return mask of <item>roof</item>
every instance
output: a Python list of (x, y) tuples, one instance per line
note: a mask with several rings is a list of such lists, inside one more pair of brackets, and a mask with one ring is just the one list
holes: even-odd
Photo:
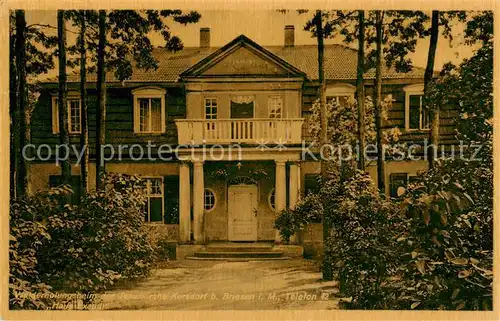
[[(212, 54), (216, 55), (220, 51), (239, 38), (239, 37), (223, 47), (202, 48), (198, 47), (187, 47), (177, 52), (172, 52), (164, 48), (154, 48), (153, 55), (160, 65), (157, 69), (145, 70), (134, 67), (131, 78), (125, 81), (135, 83), (140, 82), (149, 83), (167, 83), (179, 81), (182, 73), (190, 69)], [(313, 45), (297, 45), (292, 47), (276, 46), (259, 46), (252, 42), (252, 43), (279, 58), (290, 66), (306, 75), (309, 80), (318, 80), (317, 46)], [(330, 80), (356, 80), (357, 51), (339, 44), (325, 45), (325, 79)], [(394, 68), (388, 68), (384, 65), (382, 71), (383, 79), (423, 79), (425, 70), (419, 66), (406, 73), (397, 72)], [(68, 82), (80, 82), (79, 74), (75, 73), (68, 75)], [(111, 72), (106, 74), (106, 82), (118, 82)], [(365, 79), (373, 79), (376, 72), (372, 69), (365, 73)], [(89, 74), (87, 82), (96, 82), (96, 74)], [(57, 82), (57, 77), (48, 79), (44, 82)]]

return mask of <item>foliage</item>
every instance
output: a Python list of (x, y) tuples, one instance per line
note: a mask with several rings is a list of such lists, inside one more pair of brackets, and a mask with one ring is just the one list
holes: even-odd
[(242, 163), (241, 166), (233, 163), (225, 163), (219, 162), (207, 166), (208, 173), (208, 177), (217, 180), (226, 180), (237, 177), (241, 176), (245, 176), (253, 180), (258, 181), (269, 177), (268, 171), (266, 167), (258, 163)]
[[(52, 202), (48, 203), (42, 202), (50, 198), (35, 197), (31, 198), (24, 198), (16, 202), (12, 202), (10, 206), (10, 219), (9, 266), (10, 270), (9, 279), (9, 307), (12, 309), (44, 309), (51, 303), (47, 300), (27, 297), (22, 296), (23, 293), (44, 294), (48, 293), (51, 287), (42, 282), (39, 275), (38, 268), (37, 252), (51, 237), (48, 231), (47, 222), (41, 222), (34, 219), (37, 212), (42, 208), (51, 209)], [(64, 192), (63, 190), (55, 189), (51, 193), (57, 193)]]
[[(355, 144), (357, 138), (357, 101), (352, 97), (347, 97), (344, 103), (340, 103), (336, 100), (327, 101), (328, 136), (331, 143), (340, 145), (345, 144)], [(375, 143), (376, 136), (375, 125), (374, 104), (371, 96), (367, 96), (365, 103), (365, 134), (367, 143)], [(317, 99), (311, 107), (312, 115), (309, 121), (309, 132), (316, 141), (319, 141), (320, 129), (320, 124), (319, 120), (320, 114), (320, 103)], [(401, 133), (395, 127), (384, 131), (383, 136), (384, 143), (390, 143), (396, 141)], [(387, 95), (382, 102), (382, 119), (387, 120), (387, 112), (391, 106), (392, 102), (392, 95)]]
[(321, 202), (317, 194), (313, 194), (311, 193), (297, 203), (294, 209), (286, 209), (278, 213), (277, 217), (274, 223), (274, 227), (280, 231), (281, 238), (286, 242), (290, 242), (290, 237), (299, 231), (303, 230), (306, 226), (308, 224), (315, 220), (321, 218), (322, 212), (322, 207)]
[[(183, 49), (183, 44), (180, 38), (172, 34), (168, 25), (173, 22), (185, 25), (198, 22), (201, 16), (197, 11), (184, 12), (180, 10), (111, 10), (106, 12), (107, 35), (106, 62), (107, 70), (114, 71), (115, 77), (120, 80), (128, 79), (132, 76), (133, 62), (138, 67), (146, 70), (158, 68), (158, 62), (153, 54), (153, 45), (150, 39), (151, 35), (155, 33), (161, 35), (165, 42), (164, 48), (173, 51), (177, 51)], [(85, 14), (87, 27), (86, 44), (87, 50), (91, 53), (88, 55), (89, 61), (88, 68), (89, 72), (95, 71), (97, 62), (97, 43), (94, 39), (98, 39), (98, 12), (94, 10), (86, 10)], [(68, 65), (73, 67), (79, 65), (80, 61), (78, 42), (78, 37), (75, 45), (68, 46), (68, 53), (75, 55), (68, 60)], [(66, 19), (70, 20), (73, 26), (81, 26), (81, 12), (77, 10), (68, 10), (66, 14)]]
[(409, 218), (406, 232), (401, 236), (400, 241), (405, 253), (399, 281), (390, 286), (399, 294), (398, 303), (402, 308), (447, 309), (487, 310), (492, 308), (493, 209), (492, 204), (493, 176), (491, 162), (471, 162), (458, 159), (453, 159), (442, 163), (426, 175), (405, 194), (403, 203), (407, 209)]
[(331, 180), (325, 183), (320, 192), (323, 198), (328, 197), (328, 202), (324, 202), (324, 209), (325, 219), (329, 220), (332, 231), (325, 246), (325, 257), (333, 266), (338, 278), (341, 295), (351, 299), (343, 304), (350, 308), (375, 308), (383, 295), (381, 288), (386, 277), (395, 267), (398, 255), (397, 249), (392, 246), (399, 220), (396, 207), (381, 198), (376, 187), (368, 174), (360, 171), (357, 171), (341, 180)]
[[(75, 292), (87, 294), (107, 289), (119, 280), (140, 277), (147, 274), (155, 258), (155, 248), (147, 238), (147, 228), (143, 223), (144, 187), (140, 177), (117, 174), (108, 174), (105, 178), (106, 190), (90, 193), (83, 197), (80, 205), (76, 206), (66, 205), (64, 201), (70, 191), (67, 187), (54, 189), (31, 196), (11, 206), (11, 217), (12, 235), (17, 241), (11, 243), (11, 273), (22, 280), (13, 283), (15, 287), (22, 283), (27, 290), (30, 286), (36, 290), (48, 283), (53, 291)], [(25, 228), (20, 231), (22, 224), (38, 227), (33, 232), (34, 236), (18, 237), (21, 232), (26, 234)], [(17, 261), (29, 256), (30, 265), (26, 267)], [(29, 308), (30, 305), (15, 301), (18, 307)], [(29, 269), (30, 273), (24, 273), (18, 266)], [(44, 308), (38, 302), (36, 308)], [(35, 243), (30, 242), (36, 236)]]

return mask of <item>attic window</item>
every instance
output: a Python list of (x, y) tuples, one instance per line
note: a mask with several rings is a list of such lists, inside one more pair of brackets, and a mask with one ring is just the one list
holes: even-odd
[(165, 98), (166, 90), (158, 87), (147, 87), (145, 88), (139, 88), (132, 91), (134, 108), (134, 133), (165, 133)]
[(348, 84), (343, 84), (339, 83), (339, 84), (328, 85), (325, 93), (328, 103), (333, 101), (343, 106), (346, 104), (349, 98), (353, 98), (356, 90), (355, 86)]

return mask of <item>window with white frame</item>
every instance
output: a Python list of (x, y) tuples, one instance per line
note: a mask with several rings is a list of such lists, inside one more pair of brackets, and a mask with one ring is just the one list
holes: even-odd
[(217, 119), (218, 106), (218, 102), (217, 98), (205, 98), (205, 119), (209, 120), (213, 119)]
[(423, 84), (418, 84), (414, 85), (407, 86), (403, 88), (405, 92), (405, 128), (408, 130), (429, 130), (429, 115), (428, 111), (423, 108)]
[(159, 223), (163, 222), (164, 212), (164, 198), (163, 177), (145, 177), (146, 189), (146, 202), (144, 210), (144, 218), (145, 222), (155, 223)]
[(280, 96), (270, 96), (268, 99), (268, 117), (271, 118), (282, 118), (283, 108), (283, 104), (282, 97)]
[[(74, 94), (70, 94), (72, 95), (68, 95), (67, 100), (68, 130), (69, 134), (79, 134), (81, 131), (81, 100), (79, 96)], [(59, 101), (57, 96), (52, 96), (52, 125), (53, 133), (55, 134), (59, 133)]]
[(213, 190), (207, 188), (207, 189), (204, 190), (204, 207), (205, 211), (210, 211), (214, 209), (216, 204), (216, 200), (215, 193)]
[(352, 85), (348, 84), (343, 84), (339, 83), (341, 84), (336, 84), (328, 85), (325, 94), (328, 103), (334, 102), (342, 106), (345, 106), (347, 102), (350, 98), (353, 98), (356, 91), (356, 87)]
[(165, 133), (165, 95), (166, 91), (163, 88), (149, 87), (147, 88), (140, 88), (132, 91), (134, 102), (134, 133)]

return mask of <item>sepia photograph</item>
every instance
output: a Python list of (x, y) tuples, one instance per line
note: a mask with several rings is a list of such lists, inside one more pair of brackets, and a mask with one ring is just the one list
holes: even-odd
[(139, 9), (54, 8), (10, 8), (3, 14), (9, 67), (3, 89), (5, 96), (5, 154), (5, 202), (8, 206), (8, 310), (65, 311), (198, 311), (196, 319), (202, 319), (205, 311), (255, 311), (324, 311), (323, 318), (333, 319), (335, 311), (366, 310), (494, 312), (493, 221), (493, 128), (494, 10), (452, 10), (380, 8), (344, 9), (333, 4), (307, 8), (212, 8), (194, 4), (180, 9), (144, 5)]

